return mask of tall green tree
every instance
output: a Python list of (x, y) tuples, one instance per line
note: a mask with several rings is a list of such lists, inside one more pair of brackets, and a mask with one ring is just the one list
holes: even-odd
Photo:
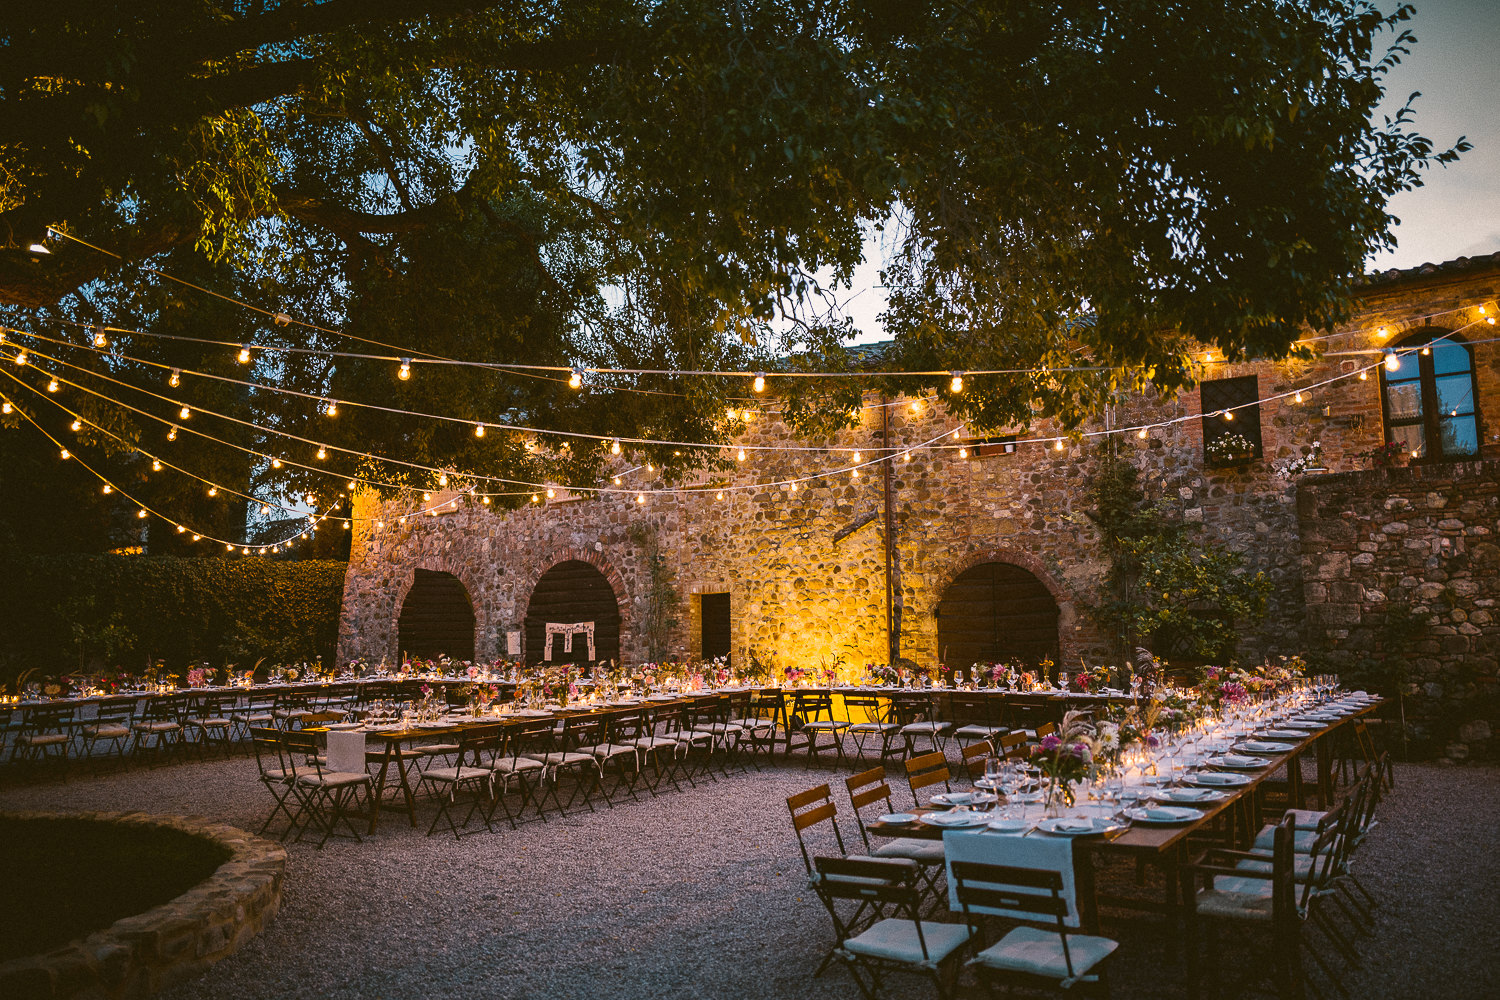
[[(1348, 288), (1369, 252), (1391, 245), (1387, 199), (1463, 149), (1435, 150), (1406, 113), (1372, 122), (1387, 69), (1408, 50), (1411, 6), (1385, 14), (1366, 0), (981, 0), (975, 3), (447, 0), (61, 0), (8, 6), (0, 18), (0, 297), (11, 325), (79, 339), (60, 319), (164, 329), (172, 322), (232, 343), (619, 368), (718, 369), (841, 368), (857, 363), (841, 346), (852, 328), (825, 296), (861, 260), (865, 233), (879, 227), (889, 248), (886, 370), (1025, 369), (1027, 374), (971, 377), (951, 406), (980, 425), (1078, 424), (1111, 392), (1187, 385), (1191, 342), (1214, 343), (1230, 356), (1287, 354), (1303, 326), (1328, 327), (1348, 315)], [(333, 425), (322, 416), (325, 396), (593, 433), (718, 442), (736, 430), (723, 404), (748, 395), (741, 379), (598, 376), (581, 395), (534, 373), (428, 369), (400, 384), (388, 364), (263, 350), (246, 373), (317, 396), (311, 400), (197, 381), (189, 390), (306, 439), (297, 445), (240, 428), (246, 482), (266, 476), (265, 456), (315, 453), (315, 442), (525, 481), (599, 482), (605, 450), (594, 446), (528, 452), (519, 438), (365, 414)], [(777, 386), (800, 430), (846, 423), (854, 384), (784, 379)], [(282, 325), (161, 281), (149, 264), (313, 323)], [(412, 473), (342, 456), (337, 471), (395, 485)], [(122, 355), (161, 359), (197, 349), (118, 335)], [(886, 391), (946, 390), (947, 374), (868, 381)], [(326, 501), (327, 479), (287, 468), (274, 482)], [(128, 361), (70, 360), (135, 382), (161, 374)], [(672, 475), (693, 458), (667, 446), (635, 456)], [(121, 255), (47, 236), (49, 227)]]

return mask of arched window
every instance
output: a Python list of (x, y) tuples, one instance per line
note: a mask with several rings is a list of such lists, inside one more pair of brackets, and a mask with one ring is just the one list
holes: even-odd
[(1411, 459), (1451, 459), (1477, 455), (1479, 448), (1479, 430), (1473, 358), (1470, 347), (1455, 335), (1436, 331), (1424, 331), (1395, 344), (1400, 364), (1394, 371), (1381, 366), (1386, 441), (1400, 444)]

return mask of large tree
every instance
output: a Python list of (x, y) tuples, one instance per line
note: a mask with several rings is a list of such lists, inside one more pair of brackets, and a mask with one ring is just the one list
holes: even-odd
[[(1113, 392), (1179, 388), (1191, 380), (1188, 344), (1213, 343), (1229, 355), (1283, 356), (1305, 327), (1327, 328), (1348, 315), (1348, 288), (1369, 253), (1392, 243), (1386, 200), (1462, 149), (1438, 151), (1402, 116), (1375, 122), (1385, 70), (1407, 49), (1410, 6), (1385, 14), (1363, 0), (980, 0), (976, 2), (826, 2), (370, 0), (59, 0), (6, 7), (0, 66), (0, 296), (12, 324), (59, 333), (58, 318), (158, 329), (166, 320), (259, 344), (519, 362), (672, 369), (842, 368), (849, 323), (828, 307), (823, 282), (847, 280), (873, 227), (885, 232), (891, 347), (876, 367), (905, 370), (1040, 369), (1027, 375), (971, 377), (953, 409), (985, 426), (1025, 425), (1046, 416), (1073, 427)], [(606, 434), (721, 442), (725, 398), (747, 395), (740, 380), (600, 376), (581, 397), (553, 378), (451, 368), (401, 385), (385, 363), (265, 353), (250, 369), (259, 379), (325, 396)], [(373, 452), (522, 479), (597, 477), (603, 448), (539, 456), (513, 437), (369, 414), (333, 427), (307, 401), (254, 390), (237, 398), (264, 423)], [(846, 421), (855, 383), (779, 382), (797, 424), (808, 430)], [(324, 327), (219, 318), (217, 304), (156, 277), (151, 265)], [(173, 363), (179, 348), (117, 334), (120, 352)], [(133, 362), (69, 356), (74, 363), (130, 380), (149, 373)], [(889, 392), (947, 387), (945, 375), (868, 381)], [(401, 471), (378, 463), (362, 469), (372, 481), (398, 481)], [(662, 447), (639, 457), (671, 468), (685, 459)], [(290, 447), (260, 433), (251, 444), (266, 454)], [(47, 236), (50, 227), (120, 256)]]

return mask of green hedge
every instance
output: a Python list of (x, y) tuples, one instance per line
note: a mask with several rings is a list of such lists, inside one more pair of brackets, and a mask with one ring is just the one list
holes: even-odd
[(345, 562), (95, 555), (75, 555), (0, 560), (0, 682), (33, 666), (46, 675), (77, 671), (81, 656), (91, 665), (122, 666), (132, 672), (159, 658), (176, 670), (192, 660), (206, 660), (216, 667), (232, 662), (247, 668), (263, 656), (270, 662), (323, 658), (333, 662), (346, 566)]

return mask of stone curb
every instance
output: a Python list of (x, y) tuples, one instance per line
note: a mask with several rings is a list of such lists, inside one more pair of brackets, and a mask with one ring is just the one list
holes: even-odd
[(0, 963), (0, 996), (12, 1000), (49, 1000), (79, 996), (110, 998), (143, 998), (198, 975), (214, 963), (235, 952), (264, 926), (279, 909), (287, 856), (284, 846), (228, 825), (199, 818), (132, 812), (71, 812), (20, 811), (0, 813), (0, 817), (15, 819), (79, 819), (130, 826), (151, 826), (172, 829), (216, 842), (232, 853), (206, 880), (169, 902), (115, 922), (110, 927), (43, 954)]

